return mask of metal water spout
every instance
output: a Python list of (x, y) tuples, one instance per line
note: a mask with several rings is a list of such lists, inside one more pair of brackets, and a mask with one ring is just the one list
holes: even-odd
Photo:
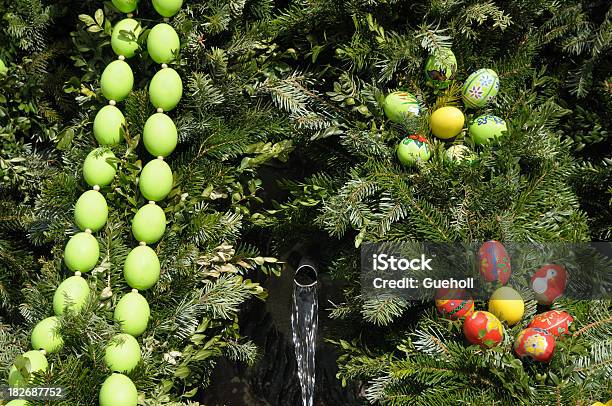
[(292, 320), (293, 340), (295, 347), (295, 352), (302, 395), (302, 406), (313, 406), (315, 383), (315, 348), (318, 323), (318, 311), (317, 290), (318, 276), (316, 268), (313, 262), (304, 258), (297, 267), (294, 277)]

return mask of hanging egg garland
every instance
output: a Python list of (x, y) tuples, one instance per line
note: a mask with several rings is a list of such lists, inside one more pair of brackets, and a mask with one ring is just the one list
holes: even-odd
[(430, 118), (430, 128), (433, 134), (437, 137), (444, 140), (454, 138), (462, 131), (465, 120), (463, 113), (458, 108), (451, 106), (446, 106), (438, 109), (433, 112)]
[(179, 75), (174, 69), (166, 67), (157, 72), (153, 77), (149, 86), (149, 92), (150, 100), (154, 107), (163, 111), (169, 111), (174, 109), (179, 103), (182, 96), (183, 88), (182, 81)]
[(160, 156), (165, 157), (172, 153), (176, 147), (178, 138), (178, 135), (176, 127), (172, 119), (164, 113), (155, 113), (147, 119), (143, 131), (143, 139), (145, 147), (150, 154), (156, 157)]
[(180, 48), (180, 40), (174, 28), (168, 24), (164, 23), (161, 23), (154, 26), (150, 31), (147, 38), (147, 49), (150, 57), (156, 62), (160, 64), (168, 63), (174, 60)]
[(523, 317), (525, 310), (525, 305), (522, 296), (514, 289), (508, 286), (504, 286), (495, 290), (490, 298), (488, 310), (501, 320), (506, 321), (509, 326), (517, 324)]
[(53, 306), (55, 315), (59, 316), (63, 314), (66, 309), (70, 311), (78, 312), (83, 306), (85, 304), (90, 293), (90, 288), (84, 278), (79, 275), (75, 275), (68, 278), (59, 285), (54, 294), (53, 301)]
[(114, 373), (103, 382), (99, 395), (99, 406), (135, 406), (138, 402), (138, 393), (134, 384), (130, 378), (122, 374)]
[(116, 60), (107, 65), (101, 76), (101, 89), (104, 96), (107, 100), (121, 101), (127, 98), (133, 87), (134, 79), (132, 70), (126, 62), (122, 60)]
[(162, 16), (168, 18), (173, 16), (179, 11), (182, 6), (183, 0), (152, 0), (153, 8)]
[(468, 128), (469, 135), (476, 145), (483, 145), (488, 143), (493, 139), (495, 139), (502, 135), (503, 132), (507, 131), (507, 126), (505, 121), (499, 117), (489, 114), (484, 114), (472, 120)]
[(108, 216), (108, 207), (105, 199), (101, 193), (96, 190), (90, 190), (85, 192), (80, 196), (75, 205), (74, 215), (77, 226), (84, 231), (88, 229), (94, 232), (99, 231), (106, 223)]
[(78, 271), (83, 272), (87, 272), (93, 269), (97, 264), (99, 257), (99, 245), (95, 237), (89, 233), (85, 232), (80, 232), (71, 237), (64, 249), (64, 261), (69, 270), (74, 272)]
[(134, 56), (136, 52), (139, 48), (138, 39), (141, 33), (142, 28), (139, 22), (131, 18), (127, 18), (120, 21), (113, 27), (111, 37), (111, 46), (115, 54), (129, 59)]
[(552, 310), (536, 315), (527, 327), (545, 330), (554, 336), (558, 337), (565, 334), (569, 334), (569, 329), (574, 320), (572, 316), (565, 311)]
[(173, 177), (172, 172), (168, 164), (161, 159), (155, 159), (146, 164), (142, 170), (139, 180), (139, 188), (142, 194), (147, 200), (156, 201), (161, 201), (170, 193), (173, 183)]
[(141, 359), (141, 349), (136, 339), (130, 335), (125, 333), (121, 333), (114, 336), (106, 347), (104, 359), (106, 364), (112, 372), (129, 373), (137, 366)]
[(425, 77), (427, 85), (428, 85), (437, 89), (446, 89), (455, 78), (457, 69), (457, 60), (451, 49), (446, 48), (442, 48), (438, 51), (436, 51), (429, 56), (425, 65)]
[(503, 339), (503, 328), (501, 323), (494, 314), (484, 311), (477, 311), (465, 319), (463, 327), (464, 334), (466, 338), (471, 344), (479, 345), (482, 347), (491, 348), (500, 344)]
[(164, 234), (166, 227), (166, 217), (162, 208), (155, 204), (148, 204), (139, 209), (132, 221), (132, 231), (135, 239), (140, 242), (142, 241), (148, 244), (156, 243)]
[(412, 166), (419, 162), (423, 162), (428, 161), (431, 155), (428, 140), (418, 134), (414, 134), (404, 138), (397, 148), (397, 157), (402, 164), (406, 166)]
[(58, 351), (63, 345), (63, 340), (57, 331), (59, 320), (57, 317), (54, 316), (48, 317), (38, 322), (32, 331), (31, 336), (31, 345), (34, 350), (44, 350), (48, 353), (52, 353)]
[(98, 148), (91, 151), (86, 158), (83, 165), (83, 176), (88, 185), (93, 186), (97, 185), (101, 187), (109, 185), (115, 177), (116, 171), (116, 165), (107, 161), (110, 158), (116, 158), (112, 151), (104, 148)]
[(138, 4), (138, 0), (112, 0), (112, 4), (120, 11), (123, 13), (131, 13), (135, 10), (136, 10)]
[(412, 115), (417, 116), (420, 114), (420, 106), (417, 99), (413, 94), (406, 91), (395, 91), (386, 96), (383, 107), (385, 114), (390, 121), (400, 124), (408, 117)]
[(477, 258), (480, 275), (488, 282), (497, 282), (504, 286), (508, 281), (511, 274), (511, 265), (510, 258), (504, 246), (499, 241), (491, 240), (484, 243), (479, 249)]
[[(28, 370), (30, 374), (40, 371), (46, 371), (48, 367), (48, 362), (43, 352), (36, 350), (31, 350), (21, 355), (28, 359), (30, 364)], [(23, 376), (19, 369), (13, 364), (9, 370), (8, 383), (10, 387), (27, 387), (33, 376)]]
[(124, 264), (124, 278), (130, 287), (140, 290), (145, 290), (151, 288), (158, 281), (160, 274), (160, 265), (159, 260), (155, 252), (149, 247), (145, 245), (141, 245), (134, 248), (128, 255)]
[(462, 89), (462, 98), (466, 107), (475, 108), (480, 108), (484, 107), (492, 101), (499, 91), (500, 83), (497, 73), (491, 69), (479, 69), (467, 77)]
[(122, 332), (129, 334), (135, 337), (139, 336), (146, 330), (150, 314), (150, 309), (148, 303), (144, 297), (135, 290), (123, 296), (116, 305), (114, 313), (114, 320), (120, 324)]
[(546, 305), (552, 304), (557, 298), (563, 294), (566, 288), (568, 275), (566, 270), (562, 265), (554, 264), (546, 264), (537, 270), (531, 277), (531, 286), (535, 295), (534, 295), (539, 304)]
[(122, 129), (125, 124), (125, 118), (122, 112), (116, 107), (112, 105), (107, 105), (98, 112), (94, 120), (93, 129), (94, 135), (96, 139), (101, 146), (111, 146), (118, 145), (122, 139)]
[(554, 336), (545, 330), (537, 328), (527, 328), (519, 333), (514, 343), (514, 352), (521, 358), (529, 358), (541, 362), (549, 362), (554, 354), (556, 344)]

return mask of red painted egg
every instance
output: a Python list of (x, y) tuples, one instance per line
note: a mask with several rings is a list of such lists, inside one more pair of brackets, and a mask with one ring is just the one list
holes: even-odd
[(554, 336), (547, 331), (539, 328), (527, 328), (519, 333), (515, 341), (514, 346), (515, 353), (522, 358), (528, 357), (541, 362), (549, 362), (553, 356), (556, 344)]
[(474, 310), (474, 301), (465, 289), (439, 289), (436, 296), (436, 307), (440, 314), (452, 320), (456, 320), (460, 318), (470, 316)]
[(531, 286), (535, 294), (535, 297), (539, 304), (547, 305), (551, 304), (556, 298), (564, 293), (567, 283), (567, 271), (563, 266), (554, 264), (548, 264), (543, 266), (534, 273), (531, 278)]
[(480, 248), (478, 252), (478, 265), (481, 276), (488, 282), (494, 282), (499, 281), (503, 286), (507, 283), (511, 274), (511, 267), (510, 258), (505, 248), (500, 242), (493, 240), (484, 243)]
[(569, 333), (569, 326), (573, 323), (573, 319), (571, 315), (565, 311), (551, 310), (535, 316), (528, 327), (541, 329), (545, 330), (554, 336), (558, 336)]
[(500, 321), (491, 313), (484, 311), (477, 311), (465, 319), (463, 327), (464, 334), (466, 338), (470, 343), (489, 348), (493, 347), (501, 343), (503, 336), (503, 328)]

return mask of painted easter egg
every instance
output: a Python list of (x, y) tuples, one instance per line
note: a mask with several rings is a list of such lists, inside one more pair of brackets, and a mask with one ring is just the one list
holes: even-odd
[(556, 344), (554, 336), (545, 330), (537, 328), (527, 328), (519, 333), (514, 343), (514, 352), (521, 358), (531, 358), (537, 361), (544, 362), (549, 362), (553, 356)]
[(154, 250), (147, 246), (140, 245), (132, 249), (126, 258), (124, 265), (124, 278), (130, 287), (140, 290), (145, 290), (150, 288), (158, 281), (160, 274), (160, 262)]
[(143, 241), (149, 244), (156, 243), (164, 234), (166, 226), (166, 219), (165, 214), (162, 208), (155, 204), (147, 204), (138, 210), (132, 221), (132, 231), (135, 239), (140, 242)]
[(139, 47), (138, 42), (138, 38), (142, 30), (142, 28), (139, 22), (129, 17), (118, 22), (113, 28), (111, 36), (111, 46), (114, 52), (118, 55), (126, 58), (130, 58), (134, 56)]
[(112, 0), (112, 4), (120, 11), (123, 13), (132, 13), (137, 8), (138, 2), (137, 0)]
[(511, 265), (510, 258), (505, 248), (500, 242), (493, 240), (484, 243), (480, 248), (478, 252), (478, 265), (480, 274), (487, 282), (498, 282), (504, 285), (508, 282), (511, 274)]
[(83, 175), (86, 182), (91, 186), (97, 185), (103, 187), (111, 183), (116, 173), (116, 167), (115, 163), (110, 163), (106, 160), (109, 158), (115, 158), (115, 155), (111, 151), (104, 148), (98, 148), (91, 151), (86, 158), (83, 165)]
[(395, 91), (386, 96), (383, 107), (386, 116), (390, 120), (396, 123), (402, 123), (407, 116), (413, 115), (418, 116), (420, 112), (420, 106), (415, 96), (409, 92), (403, 91)]
[(123, 138), (122, 128), (126, 122), (123, 114), (117, 107), (110, 105), (106, 105), (99, 110), (94, 119), (93, 128), (94, 135), (96, 139), (101, 146), (110, 146), (119, 144)]
[(114, 320), (118, 322), (121, 326), (121, 331), (136, 337), (140, 335), (146, 330), (150, 316), (150, 308), (147, 301), (143, 296), (136, 292), (130, 292), (123, 296), (116, 305), (114, 313)]
[(426, 83), (430, 86), (439, 89), (446, 89), (455, 78), (457, 69), (457, 62), (454, 54), (449, 48), (441, 48), (440, 50), (433, 53), (427, 59), (425, 66), (425, 73)]
[(111, 371), (124, 372), (131, 372), (141, 360), (141, 349), (136, 339), (130, 335), (125, 333), (121, 333), (114, 336), (106, 347), (104, 359), (106, 364)]
[(53, 299), (53, 303), (54, 313), (58, 316), (62, 315), (66, 309), (67, 310), (77, 312), (84, 306), (87, 301), (90, 291), (89, 286), (83, 277), (75, 275), (66, 279), (59, 285), (54, 294)]
[(417, 134), (414, 134), (404, 138), (397, 148), (397, 155), (400, 162), (406, 166), (411, 166), (420, 161), (424, 162), (430, 159), (430, 155), (429, 143), (425, 138)]
[(107, 65), (101, 76), (101, 89), (104, 96), (107, 100), (121, 101), (127, 98), (132, 89), (134, 81), (133, 73), (131, 67), (124, 60), (116, 60)]
[(435, 304), (438, 311), (441, 315), (455, 321), (460, 318), (470, 316), (474, 311), (474, 301), (465, 289), (441, 289), (437, 291)]
[(167, 63), (175, 59), (175, 54), (180, 50), (180, 42), (179, 37), (173, 27), (165, 23), (161, 23), (154, 26), (149, 33), (147, 39), (147, 49), (151, 58), (156, 62), (160, 64)]
[(53, 316), (44, 319), (37, 323), (33, 329), (31, 335), (31, 347), (37, 350), (43, 349), (48, 353), (52, 353), (58, 351), (63, 345), (63, 340), (57, 331), (59, 323), (58, 317)]
[(161, 16), (166, 17), (171, 17), (175, 15), (180, 9), (184, 0), (152, 0), (152, 4), (155, 9)]
[(139, 188), (142, 194), (147, 200), (160, 201), (164, 199), (171, 191), (173, 183), (173, 177), (171, 169), (167, 163), (160, 159), (154, 159), (145, 165), (141, 172), (139, 180)]
[(31, 350), (21, 355), (29, 360), (29, 367), (27, 367), (28, 374), (22, 373), (22, 369), (13, 364), (9, 370), (8, 379), (8, 383), (10, 387), (26, 387), (33, 378), (30, 374), (39, 371), (46, 371), (48, 367), (48, 362), (44, 354), (38, 350)]
[(451, 106), (445, 106), (434, 111), (430, 117), (430, 128), (432, 133), (437, 137), (444, 140), (452, 138), (458, 135), (462, 131), (465, 120), (463, 113), (458, 108)]
[(498, 76), (495, 71), (488, 69), (479, 69), (471, 74), (466, 80), (462, 89), (462, 98), (466, 107), (477, 108), (482, 108), (492, 101), (499, 91), (500, 83)]
[(445, 163), (452, 165), (459, 164), (462, 162), (470, 162), (474, 160), (475, 156), (473, 152), (465, 145), (452, 145), (445, 151), (443, 159)]
[(476, 145), (483, 145), (487, 143), (492, 139), (499, 137), (505, 131), (507, 131), (507, 126), (504, 120), (496, 116), (487, 114), (478, 117), (472, 120), (468, 127), (469, 135)]
[(67, 267), (72, 271), (87, 272), (95, 268), (98, 261), (100, 252), (98, 242), (94, 236), (85, 232), (80, 232), (71, 237), (66, 246), (64, 252), (64, 261)]
[(136, 406), (138, 403), (138, 392), (135, 385), (130, 378), (122, 374), (114, 373), (105, 380), (100, 389), (99, 398), (99, 406)]
[(182, 80), (176, 71), (171, 68), (164, 68), (157, 72), (153, 77), (149, 85), (149, 94), (151, 103), (157, 108), (161, 108), (164, 111), (169, 111), (175, 108), (178, 104), (182, 96), (183, 89)]
[(148, 118), (143, 129), (143, 142), (148, 152), (155, 157), (163, 156), (164, 157), (168, 156), (176, 148), (178, 137), (177, 129), (172, 119), (167, 115), (163, 113), (155, 113)]
[(547, 264), (538, 269), (531, 277), (531, 286), (535, 294), (535, 297), (539, 304), (549, 305), (557, 298), (563, 294), (566, 288), (568, 275), (566, 270), (563, 266), (555, 264)]
[(573, 318), (568, 312), (557, 310), (551, 310), (546, 312), (536, 315), (530, 323), (528, 327), (537, 328), (548, 331), (551, 334), (557, 337), (564, 334), (568, 334), (570, 325), (573, 323)]
[(106, 223), (108, 216), (108, 208), (107, 203), (103, 195), (99, 192), (95, 190), (88, 190), (81, 195), (75, 204), (74, 215), (77, 226), (82, 230), (90, 229), (91, 231), (96, 232), (100, 230)]
[(463, 327), (464, 334), (467, 340), (472, 344), (479, 345), (483, 347), (490, 348), (494, 347), (501, 343), (503, 336), (503, 328), (501, 322), (491, 313), (484, 311), (477, 311), (465, 319)]
[(508, 286), (504, 286), (495, 290), (492, 295), (489, 302), (489, 311), (500, 319), (507, 322), (511, 326), (517, 324), (523, 317), (525, 309), (524, 300), (518, 291)]

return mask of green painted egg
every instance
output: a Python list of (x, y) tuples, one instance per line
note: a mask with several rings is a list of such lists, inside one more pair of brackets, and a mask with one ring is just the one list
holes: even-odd
[(175, 15), (180, 9), (184, 0), (152, 0), (153, 5), (155, 9), (161, 16), (166, 17), (171, 17)]
[(414, 165), (419, 161), (427, 161), (430, 157), (429, 143), (425, 138), (417, 134), (414, 134), (404, 138), (397, 148), (397, 155), (399, 160), (403, 165), (408, 166)]
[(118, 22), (113, 28), (111, 38), (111, 46), (114, 52), (118, 55), (130, 58), (134, 56), (139, 47), (138, 42), (138, 38), (142, 30), (142, 28), (137, 20), (127, 18)]
[(465, 82), (462, 89), (462, 97), (466, 107), (477, 108), (482, 108), (492, 101), (499, 91), (500, 82), (496, 72), (490, 69), (480, 69), (470, 75)]
[(383, 107), (387, 118), (396, 123), (402, 123), (408, 115), (414, 115), (418, 116), (420, 112), (420, 106), (415, 96), (409, 92), (403, 91), (395, 91), (386, 96)]
[(173, 179), (172, 172), (168, 164), (164, 161), (160, 159), (154, 159), (145, 165), (140, 175), (139, 182), (139, 188), (142, 194), (147, 200), (160, 201), (164, 199), (171, 191), (173, 183)]
[(469, 129), (469, 134), (476, 145), (482, 145), (488, 143), (491, 139), (496, 138), (501, 135), (503, 131), (507, 131), (506, 121), (496, 116), (488, 114), (484, 114), (474, 119), (470, 122)]
[(172, 26), (165, 23), (161, 23), (154, 26), (149, 33), (147, 39), (147, 49), (151, 58), (156, 62), (160, 64), (167, 63), (175, 59), (175, 54), (180, 50), (180, 41), (178, 35)]
[(149, 153), (156, 157), (161, 156), (165, 157), (174, 151), (177, 144), (178, 135), (176, 127), (172, 119), (164, 113), (155, 113), (146, 121), (143, 132), (143, 139), (145, 147)]
[(138, 393), (134, 384), (130, 378), (122, 374), (114, 373), (106, 379), (102, 385), (99, 395), (99, 406), (136, 406), (138, 402)]
[(160, 272), (160, 265), (159, 260), (154, 250), (147, 246), (136, 246), (128, 255), (124, 264), (124, 278), (129, 286), (135, 289), (144, 290), (151, 288), (159, 280)]
[(122, 332), (129, 334), (135, 337), (140, 335), (146, 330), (150, 314), (150, 308), (145, 298), (137, 292), (130, 292), (121, 298), (117, 304), (114, 313), (114, 320), (120, 323)]
[(112, 0), (112, 4), (120, 11), (123, 13), (131, 13), (136, 10), (138, 4), (138, 0)]
[(136, 339), (128, 334), (122, 333), (114, 336), (106, 347), (104, 360), (109, 369), (114, 372), (131, 372), (141, 360), (141, 352), (140, 347)]
[(99, 244), (94, 236), (85, 232), (80, 232), (71, 237), (66, 246), (64, 252), (64, 260), (67, 266), (71, 271), (76, 272), (76, 271), (85, 272), (92, 270), (97, 264), (99, 257)]
[(26, 401), (22, 399), (16, 399), (7, 403), (6, 406), (28, 406), (31, 404)]
[(107, 158), (116, 158), (112, 151), (104, 148), (97, 148), (90, 152), (84, 162), (83, 167), (83, 176), (88, 185), (92, 186), (97, 185), (102, 187), (110, 184), (114, 178), (116, 171), (115, 164), (107, 162)]
[(122, 101), (128, 96), (132, 89), (134, 81), (133, 73), (131, 67), (124, 61), (120, 60), (116, 60), (107, 65), (101, 76), (101, 87), (104, 97), (109, 100)]
[(59, 321), (57, 317), (53, 316), (44, 319), (37, 323), (31, 334), (31, 344), (33, 349), (38, 350), (43, 349), (48, 353), (52, 353), (57, 351), (63, 346), (63, 340), (57, 331)]
[(7, 72), (8, 74), (8, 69), (5, 64), (3, 60), (1, 58), (0, 61), (0, 74), (5, 75)]
[(162, 208), (154, 204), (147, 204), (138, 210), (132, 221), (132, 230), (134, 237), (138, 242), (143, 241), (149, 244), (156, 243), (164, 234), (166, 227), (166, 217)]
[(452, 145), (445, 151), (444, 158), (444, 162), (451, 164), (456, 164), (460, 162), (467, 161), (471, 161), (475, 158), (472, 152), (467, 146), (463, 145)]
[(425, 66), (425, 71), (426, 83), (430, 86), (439, 89), (446, 89), (455, 78), (457, 69), (457, 62), (454, 53), (449, 49), (443, 48), (438, 52), (432, 53), (427, 60)]
[(77, 226), (82, 230), (90, 229), (93, 233), (99, 231), (106, 223), (108, 216), (108, 209), (106, 201), (102, 194), (95, 190), (88, 190), (82, 194), (76, 202), (74, 215)]
[[(25, 366), (29, 373), (40, 371), (46, 371), (48, 367), (48, 362), (44, 354), (37, 350), (32, 350), (23, 354), (22, 356), (28, 359), (30, 364), (29, 367)], [(10, 387), (23, 387), (27, 386), (31, 378), (23, 375), (22, 374), (15, 365), (12, 365), (9, 371), (8, 383)]]
[(103, 146), (107, 146), (116, 145), (120, 143), (123, 137), (122, 134), (122, 127), (125, 123), (125, 118), (121, 111), (116, 107), (111, 105), (107, 105), (102, 107), (94, 119), (93, 128), (94, 135), (99, 144)]
[(90, 289), (85, 279), (80, 276), (72, 276), (63, 281), (56, 290), (53, 299), (53, 306), (55, 315), (60, 316), (67, 309), (71, 311), (78, 312), (86, 302), (90, 293)]
[(151, 102), (156, 108), (160, 108), (165, 111), (169, 111), (175, 108), (178, 104), (182, 96), (183, 87), (181, 78), (175, 70), (171, 68), (164, 68), (157, 72), (152, 79), (149, 86), (149, 93)]

